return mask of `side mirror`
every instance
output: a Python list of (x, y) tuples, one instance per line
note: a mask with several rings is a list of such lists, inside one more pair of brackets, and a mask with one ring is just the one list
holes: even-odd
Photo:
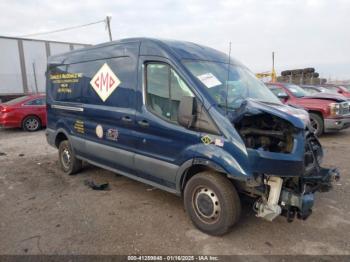
[(185, 96), (181, 98), (180, 103), (178, 109), (178, 123), (184, 127), (190, 129), (194, 129), (201, 132), (212, 133), (210, 134), (220, 135), (219, 129), (217, 127), (210, 117), (208, 113), (201, 102), (194, 97), (189, 96)]
[(180, 103), (178, 109), (178, 114), (177, 119), (178, 117), (178, 123), (183, 126), (187, 128), (193, 127), (191, 126), (193, 125), (195, 118), (195, 98), (190, 96), (183, 96), (180, 101)]
[(285, 92), (281, 92), (277, 94), (277, 97), (282, 100), (285, 100), (289, 98), (288, 94), (284, 93)]

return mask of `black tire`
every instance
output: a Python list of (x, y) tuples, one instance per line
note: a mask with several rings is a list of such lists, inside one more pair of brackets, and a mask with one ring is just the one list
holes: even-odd
[(281, 74), (283, 76), (288, 76), (292, 73), (291, 72), (290, 70), (284, 70), (286, 71), (282, 71)]
[(305, 73), (314, 73), (315, 71), (315, 69), (313, 68), (304, 68), (303, 71)]
[(311, 126), (313, 129), (314, 134), (317, 136), (321, 136), (323, 134), (324, 130), (324, 122), (322, 118), (322, 117), (315, 113), (311, 113), (309, 114), (310, 118)]
[(210, 171), (206, 171), (194, 175), (187, 183), (184, 192), (184, 205), (187, 213), (195, 226), (200, 230), (208, 234), (218, 236), (227, 233), (233, 225), (237, 223), (240, 217), (241, 211), (241, 205), (239, 196), (233, 184), (227, 178), (220, 174)]
[(302, 69), (294, 69), (296, 70), (291, 70), (291, 74), (295, 76), (300, 75), (304, 72), (303, 71)]
[(82, 166), (82, 161), (76, 158), (75, 154), (68, 140), (63, 140), (59, 145), (59, 160), (60, 166), (63, 172), (69, 175), (71, 175), (75, 174), (81, 170)]
[(325, 84), (327, 81), (328, 80), (324, 78), (320, 78), (319, 82), (320, 80), (320, 84)]
[(304, 74), (304, 79), (317, 78), (319, 77), (319, 73), (308, 73)]
[(35, 116), (27, 116), (22, 122), (22, 128), (24, 131), (33, 132), (40, 130), (41, 128), (42, 127), (40, 118), (39, 118)]

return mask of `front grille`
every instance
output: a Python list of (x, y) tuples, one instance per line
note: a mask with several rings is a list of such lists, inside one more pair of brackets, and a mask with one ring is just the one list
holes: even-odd
[(350, 102), (344, 102), (339, 105), (341, 105), (340, 110), (340, 114), (345, 115), (345, 114), (349, 114), (350, 110), (349, 106), (350, 104)]

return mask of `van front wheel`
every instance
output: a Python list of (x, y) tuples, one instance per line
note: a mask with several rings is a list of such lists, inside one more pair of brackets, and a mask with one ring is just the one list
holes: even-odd
[(69, 175), (71, 175), (75, 174), (81, 170), (82, 166), (82, 161), (76, 158), (76, 157), (68, 140), (63, 140), (59, 145), (59, 161), (61, 168), (63, 172)]
[(206, 171), (197, 174), (190, 179), (186, 185), (184, 193), (184, 204), (186, 211), (194, 224), (197, 228), (206, 233), (212, 235), (222, 235), (228, 232), (232, 226), (238, 222), (241, 211), (241, 206), (238, 194), (233, 184), (224, 176), (215, 172)]

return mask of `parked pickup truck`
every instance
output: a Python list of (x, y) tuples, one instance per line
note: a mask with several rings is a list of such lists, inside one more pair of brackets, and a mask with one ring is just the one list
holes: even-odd
[(334, 93), (340, 94), (348, 98), (350, 98), (350, 93), (349, 89), (345, 86), (341, 85), (325, 85), (321, 86), (332, 92), (336, 92)]
[(296, 107), (303, 108), (309, 112), (311, 125), (314, 129), (315, 134), (318, 136), (325, 132), (338, 131), (350, 127), (350, 113), (349, 108), (350, 102), (347, 98), (340, 95), (327, 93), (311, 94), (306, 91), (299, 86), (294, 84), (284, 83), (269, 83), (267, 84), (270, 89), (283, 103)]

